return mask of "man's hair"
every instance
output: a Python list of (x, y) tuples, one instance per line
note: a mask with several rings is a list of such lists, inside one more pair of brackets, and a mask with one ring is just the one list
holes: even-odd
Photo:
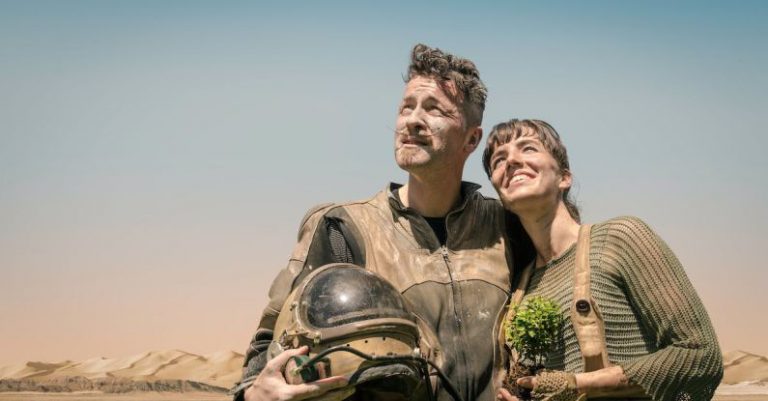
[(417, 44), (412, 48), (410, 65), (408, 69), (408, 74), (405, 81), (408, 82), (416, 76), (435, 78), (441, 85), (451, 80), (457, 88), (460, 99), (455, 99), (462, 107), (467, 127), (481, 126), (487, 93), (487, 88), (480, 79), (478, 70), (472, 61), (446, 53), (437, 48), (432, 48), (423, 44)]
[[(535, 136), (552, 156), (556, 162), (561, 172), (571, 173), (566, 147), (562, 142), (560, 136), (552, 126), (544, 121), (532, 119), (514, 119), (495, 125), (489, 134), (483, 156), (483, 168), (490, 179), (491, 175), (490, 160), (497, 147), (523, 136), (530, 135)], [(570, 187), (563, 192), (563, 201), (569, 213), (574, 220), (580, 223), (580, 212), (570, 195)]]

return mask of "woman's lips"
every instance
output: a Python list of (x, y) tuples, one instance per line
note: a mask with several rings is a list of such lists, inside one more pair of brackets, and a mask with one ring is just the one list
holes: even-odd
[(530, 179), (534, 178), (535, 175), (529, 172), (525, 171), (516, 171), (509, 180), (507, 184), (507, 186), (520, 183)]

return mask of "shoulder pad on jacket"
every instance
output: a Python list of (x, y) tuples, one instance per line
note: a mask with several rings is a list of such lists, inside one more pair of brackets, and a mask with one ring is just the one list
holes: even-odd
[(301, 234), (306, 223), (316, 214), (326, 211), (337, 204), (333, 203), (323, 203), (325, 204), (320, 204), (313, 207), (309, 209), (302, 219), (299, 227), (298, 236), (300, 240)]

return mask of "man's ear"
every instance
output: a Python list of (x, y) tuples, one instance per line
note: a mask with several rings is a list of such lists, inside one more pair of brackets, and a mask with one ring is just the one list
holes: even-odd
[(465, 149), (468, 154), (473, 152), (477, 148), (481, 141), (482, 137), (482, 128), (478, 126), (477, 127), (471, 128), (467, 135), (467, 141), (466, 139)]

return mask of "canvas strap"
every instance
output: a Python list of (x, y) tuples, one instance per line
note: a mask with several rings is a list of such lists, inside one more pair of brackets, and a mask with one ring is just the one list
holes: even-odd
[[(522, 271), (521, 277), (512, 296), (511, 302), (510, 306), (516, 306), (521, 303), (528, 285), (528, 283), (535, 267), (535, 259)], [(508, 312), (507, 317), (511, 319), (515, 316), (514, 308), (510, 308), (511, 312)]]
[(606, 350), (604, 321), (597, 305), (591, 295), (590, 286), (590, 262), (589, 258), (591, 225), (585, 224), (580, 227), (576, 248), (574, 276), (574, 286), (573, 303), (571, 307), (571, 318), (575, 333), (579, 344), (584, 365), (584, 372), (595, 371), (610, 366)]
[[(499, 334), (500, 343), (506, 346), (505, 332), (507, 326), (514, 318), (517, 311), (516, 306), (520, 304), (524, 296), (531, 276), (535, 267), (535, 258), (522, 272), (519, 280), (511, 296), (506, 315), (503, 320), (502, 327)], [(510, 353), (511, 362), (515, 362), (518, 360), (519, 356), (515, 350), (510, 347), (506, 347)]]

